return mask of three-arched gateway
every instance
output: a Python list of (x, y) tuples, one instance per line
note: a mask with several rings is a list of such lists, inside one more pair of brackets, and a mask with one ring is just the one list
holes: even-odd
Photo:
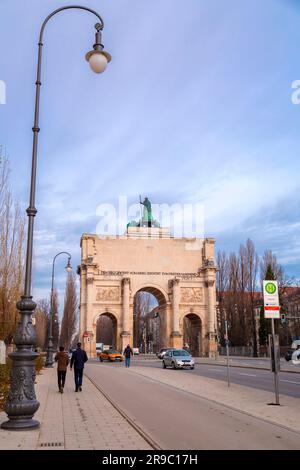
[(216, 268), (214, 262), (214, 240), (210, 238), (203, 239), (191, 238), (171, 238), (168, 229), (157, 228), (129, 227), (126, 235), (115, 238), (84, 234), (81, 239), (81, 263), (79, 270), (81, 284), (80, 301), (80, 337), (87, 352), (91, 357), (96, 357), (96, 343), (101, 337), (99, 322), (103, 316), (111, 320), (111, 327), (110, 345), (121, 351), (127, 344), (134, 345), (134, 304), (136, 294), (141, 291), (150, 293), (157, 299), (156, 315), (159, 325), (159, 347), (189, 347), (193, 354), (214, 357), (217, 352), (216, 329), (216, 297), (215, 288)]

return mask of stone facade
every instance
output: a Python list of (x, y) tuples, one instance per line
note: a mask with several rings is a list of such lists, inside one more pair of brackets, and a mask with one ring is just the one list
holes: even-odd
[(216, 268), (214, 262), (214, 240), (210, 238), (202, 239), (173, 238), (168, 235), (168, 229), (148, 228), (134, 228), (130, 227), (126, 235), (115, 238), (84, 234), (81, 239), (81, 263), (79, 267), (80, 281), (80, 336), (86, 350), (94, 358), (96, 354), (96, 324), (100, 315), (109, 314), (116, 319), (116, 346), (121, 351), (129, 342), (133, 347), (133, 316), (134, 296), (139, 291), (147, 291), (155, 296), (159, 304), (159, 310), (162, 342), (161, 347), (183, 348), (183, 320), (186, 315), (193, 314), (199, 317), (201, 326), (199, 333), (200, 337), (199, 355), (215, 357), (217, 351), (216, 338)]

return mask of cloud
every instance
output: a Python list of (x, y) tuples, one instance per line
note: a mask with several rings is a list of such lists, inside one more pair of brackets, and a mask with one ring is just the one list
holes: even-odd
[[(291, 105), (291, 82), (299, 77), (298, 47), (300, 32), (294, 3), (275, 0), (209, 2), (169, 0), (148, 2), (140, 0), (102, 0), (101, 10), (105, 20), (103, 42), (113, 58), (104, 75), (92, 75), (83, 57), (93, 42), (93, 19), (80, 12), (66, 12), (52, 19), (45, 32), (38, 155), (34, 259), (33, 284), (39, 295), (45, 295), (50, 284), (52, 260), (57, 251), (71, 251), (75, 267), (80, 261), (80, 237), (83, 232), (95, 232), (98, 220), (96, 210), (100, 203), (115, 203), (120, 195), (127, 195), (129, 203), (138, 202), (138, 194), (148, 195), (153, 203), (203, 203), (205, 208), (205, 233), (217, 239), (218, 246), (234, 249), (248, 236), (254, 237), (261, 252), (266, 248), (274, 249), (290, 272), (298, 272), (299, 256), (298, 230), (299, 214), (297, 209), (299, 162), (299, 107)], [(6, 18), (0, 32), (1, 72), (7, 85), (7, 105), (0, 107), (1, 143), (5, 144), (11, 159), (13, 189), (26, 208), (30, 179), (32, 138), (31, 134), (36, 60), (36, 39), (40, 22), (53, 7), (53, 2), (29, 0), (31, 15), (17, 26), (23, 39), (21, 56), (18, 37), (14, 33), (15, 6), (25, 16), (27, 6), (18, 0), (1, 2), (1, 17)], [(16, 73), (13, 58), (17, 56), (22, 76)], [(65, 278), (63, 274), (56, 279), (62, 292)], [(91, 8), (99, 8), (98, 0), (90, 0)], [(63, 259), (56, 274), (63, 272)]]

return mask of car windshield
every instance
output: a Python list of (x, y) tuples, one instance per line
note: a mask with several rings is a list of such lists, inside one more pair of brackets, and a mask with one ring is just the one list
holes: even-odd
[(190, 356), (190, 355), (187, 351), (183, 350), (174, 350), (173, 352), (173, 356)]
[(114, 350), (109, 350), (108, 353), (111, 354), (119, 354), (119, 352)]

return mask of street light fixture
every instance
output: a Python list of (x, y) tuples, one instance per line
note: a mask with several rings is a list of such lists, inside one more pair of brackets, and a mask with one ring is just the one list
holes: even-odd
[(33, 350), (36, 340), (36, 333), (32, 323), (32, 314), (36, 307), (36, 303), (32, 300), (31, 289), (32, 264), (34, 218), (37, 212), (35, 205), (37, 159), (39, 124), (39, 117), (43, 36), (45, 26), (53, 16), (62, 11), (72, 9), (84, 10), (96, 16), (98, 21), (95, 26), (96, 30), (96, 40), (92, 52), (87, 59), (95, 72), (100, 73), (104, 71), (107, 64), (111, 59), (110, 55), (104, 51), (100, 41), (104, 23), (100, 15), (95, 11), (87, 7), (76, 5), (71, 5), (54, 10), (44, 21), (41, 27), (38, 45), (38, 57), (36, 83), (35, 107), (33, 131), (33, 143), (31, 176), (30, 197), (29, 206), (26, 211), (28, 216), (28, 227), (24, 293), (17, 305), (21, 318), (14, 336), (14, 342), (17, 348), (15, 352), (9, 355), (13, 362), (12, 368), (10, 392), (5, 407), (9, 420), (1, 424), (2, 429), (15, 430), (39, 428), (39, 422), (32, 418), (39, 407), (39, 403), (36, 398), (34, 386), (35, 378), (35, 361), (38, 356)]
[(71, 272), (72, 270), (72, 268), (70, 264), (71, 256), (71, 254), (68, 259), (68, 262), (66, 268), (65, 268), (67, 272)]
[(88, 52), (85, 57), (89, 63), (92, 70), (96, 73), (100, 73), (104, 72), (107, 66), (108, 62), (110, 62), (111, 58), (110, 54), (104, 51), (104, 47), (101, 43), (101, 31), (103, 28), (101, 24), (97, 23), (95, 27), (97, 31), (95, 35), (95, 43), (93, 47), (93, 50)]
[(53, 257), (52, 270), (52, 276), (51, 289), (50, 304), (49, 333), (48, 340), (47, 353), (45, 365), (48, 368), (53, 367), (53, 339), (52, 332), (53, 314), (54, 316), (53, 307), (54, 285), (54, 273), (55, 263), (56, 259), (59, 255), (64, 254), (68, 255), (68, 260), (66, 268), (65, 268), (68, 273), (72, 271), (72, 268), (70, 264), (71, 256), (68, 252), (60, 252)]

